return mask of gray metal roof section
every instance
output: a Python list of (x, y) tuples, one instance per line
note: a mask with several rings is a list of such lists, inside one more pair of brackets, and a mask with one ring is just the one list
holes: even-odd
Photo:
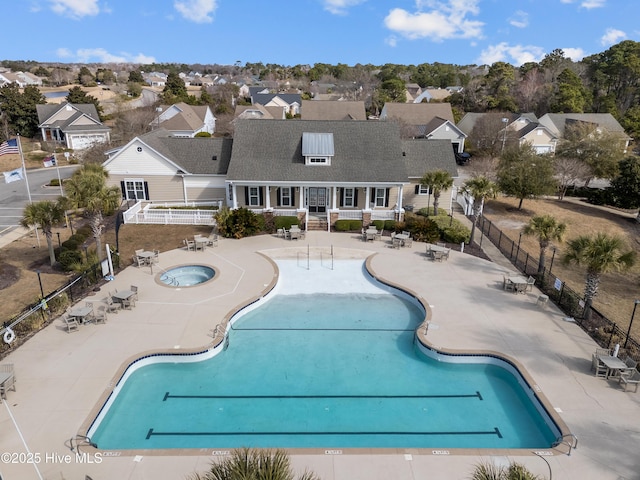
[[(308, 182), (336, 184), (358, 182), (406, 183), (408, 178), (403, 160), (398, 126), (395, 122), (278, 120), (266, 121), (238, 120), (236, 124), (232, 155), (227, 178), (232, 181), (271, 182)], [(306, 165), (302, 152), (302, 138), (305, 133), (333, 133), (335, 154), (330, 165)]]
[(450, 140), (442, 139), (408, 139), (402, 141), (403, 158), (408, 178), (420, 178), (428, 171), (442, 170), (447, 171), (453, 177), (457, 177), (458, 173), (453, 148)]
[(332, 133), (303, 132), (302, 143), (302, 155), (305, 157), (310, 156), (333, 157), (335, 154), (333, 137)]
[(138, 138), (150, 147), (179, 166), (186, 174), (205, 175), (223, 175), (227, 172), (231, 155), (233, 140), (229, 138), (211, 137), (202, 137), (188, 138), (172, 137), (168, 131), (160, 128)]

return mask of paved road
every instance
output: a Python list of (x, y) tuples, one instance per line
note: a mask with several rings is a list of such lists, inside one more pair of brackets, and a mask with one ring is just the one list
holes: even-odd
[[(3, 181), (0, 184), (0, 247), (22, 230), (19, 224), (24, 208), (29, 202), (29, 194), (33, 202), (45, 200), (56, 200), (61, 194), (61, 187), (45, 187), (53, 179), (57, 179), (58, 173), (56, 168), (44, 168), (35, 170), (27, 170), (27, 180), (15, 181), (8, 184)], [(61, 179), (69, 178), (79, 166), (74, 165), (70, 166), (62, 166), (58, 169)], [(29, 193), (27, 191), (27, 183), (29, 187)]]

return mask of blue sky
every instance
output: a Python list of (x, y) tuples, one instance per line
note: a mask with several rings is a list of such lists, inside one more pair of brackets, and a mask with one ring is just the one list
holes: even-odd
[(415, 64), (436, 62), (461, 65), (486, 64), (502, 61), (518, 66), (527, 61), (538, 61), (554, 49), (561, 48), (573, 61), (603, 51), (625, 39), (640, 41), (640, 2), (634, 0), (278, 0), (21, 0), (4, 12), (0, 59), (74, 63), (151, 62), (218, 64), (257, 62), (287, 65), (323, 63), (336, 64)]

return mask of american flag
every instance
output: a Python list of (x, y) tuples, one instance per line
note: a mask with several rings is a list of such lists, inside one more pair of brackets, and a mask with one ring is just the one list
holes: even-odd
[(1, 155), (10, 154), (18, 154), (19, 152), (18, 142), (17, 139), (11, 139), (0, 144), (0, 157)]

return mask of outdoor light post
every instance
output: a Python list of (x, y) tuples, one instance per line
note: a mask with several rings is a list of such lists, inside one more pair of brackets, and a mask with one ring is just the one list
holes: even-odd
[(504, 150), (506, 141), (506, 126), (509, 120), (508, 118), (503, 117), (501, 120), (504, 125), (503, 130), (503, 136), (502, 143), (501, 154)]
[(56, 231), (59, 245), (59, 248), (61, 248), (60, 234), (61, 233), (57, 232)]
[(638, 305), (639, 303), (640, 305), (640, 300), (636, 299), (634, 302), (634, 306), (631, 317), (629, 326), (627, 332), (624, 345), (623, 348), (626, 348), (627, 344), (630, 334), (635, 315), (636, 309)]

